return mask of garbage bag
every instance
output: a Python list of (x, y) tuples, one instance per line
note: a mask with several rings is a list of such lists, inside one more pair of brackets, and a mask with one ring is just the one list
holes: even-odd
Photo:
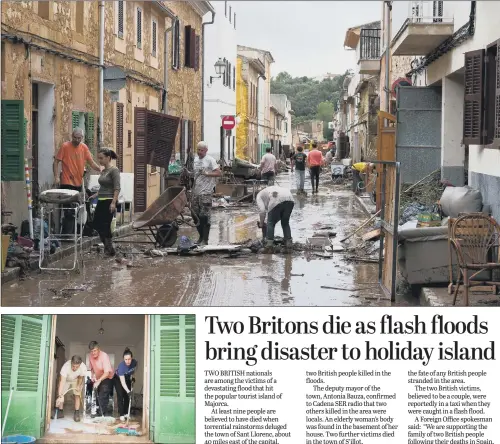
[(180, 174), (182, 170), (182, 166), (179, 161), (177, 161), (168, 165), (168, 173), (171, 174)]

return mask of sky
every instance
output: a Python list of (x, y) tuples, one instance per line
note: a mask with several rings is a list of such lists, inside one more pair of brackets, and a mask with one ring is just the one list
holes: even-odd
[(343, 46), (346, 30), (351, 27), (374, 21), (380, 20), (382, 11), (381, 1), (277, 1), (264, 0), (260, 1), (234, 1), (230, 3), (237, 16), (237, 44), (269, 50), (276, 62), (270, 67), (273, 78), (281, 71), (286, 71), (294, 77), (302, 76), (315, 77), (328, 73), (343, 74), (347, 69), (354, 68), (355, 58), (353, 51), (346, 50)]

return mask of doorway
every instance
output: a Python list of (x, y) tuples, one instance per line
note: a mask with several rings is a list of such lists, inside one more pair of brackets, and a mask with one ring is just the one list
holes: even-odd
[[(74, 356), (80, 356), (87, 369), (85, 380), (91, 376), (90, 368), (89, 341), (98, 341), (100, 350), (109, 356), (112, 368), (116, 369), (123, 359), (123, 353), (126, 348), (130, 349), (138, 364), (134, 375), (135, 381), (133, 393), (130, 401), (131, 413), (129, 426), (134, 427), (140, 436), (132, 436), (120, 435), (120, 439), (132, 442), (148, 442), (148, 422), (146, 405), (149, 400), (149, 381), (146, 377), (149, 357), (149, 330), (146, 316), (138, 315), (108, 315), (104, 316), (76, 315), (56, 315), (52, 327), (52, 345), (53, 351), (49, 365), (47, 407), (46, 421), (44, 441), (85, 442), (93, 441), (98, 437), (100, 442), (117, 439), (116, 428), (121, 424), (120, 420), (112, 422), (111, 417), (115, 418), (119, 417), (117, 392), (114, 386), (109, 398), (108, 412), (105, 417), (98, 409), (96, 418), (91, 417), (92, 390), (89, 386), (88, 396), (81, 397), (80, 422), (75, 422), (73, 415), (75, 408), (75, 399), (72, 393), (66, 393), (64, 404), (64, 416), (52, 419), (56, 399), (59, 386), (60, 372), (63, 365)], [(83, 393), (87, 395), (86, 384)], [(100, 401), (95, 401), (98, 408)]]

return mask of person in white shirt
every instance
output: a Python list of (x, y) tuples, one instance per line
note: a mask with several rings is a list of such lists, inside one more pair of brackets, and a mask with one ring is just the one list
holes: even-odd
[(197, 227), (199, 236), (198, 245), (208, 245), (211, 222), (212, 196), (216, 183), (216, 178), (221, 176), (221, 171), (215, 159), (207, 154), (208, 146), (206, 142), (202, 141), (197, 144), (198, 155), (194, 160), (193, 166), (194, 170), (194, 183), (192, 191), (192, 210), (200, 222)]
[(277, 160), (275, 156), (271, 152), (271, 147), (266, 148), (266, 154), (262, 158), (260, 163), (260, 167), (262, 180), (267, 180), (267, 184), (270, 186), (274, 185), (275, 173), (276, 175)]
[[(64, 416), (63, 410), (65, 393), (66, 394), (70, 392), (74, 395), (75, 408), (74, 413), (74, 422), (80, 422), (80, 406), (84, 383), (87, 372), (87, 368), (80, 356), (75, 355), (62, 366), (60, 373), (60, 379), (57, 392), (56, 407), (59, 410), (57, 416), (59, 418), (63, 418)], [(54, 419), (55, 415), (51, 418)]]
[(264, 226), (267, 215), (266, 248), (272, 248), (274, 244), (274, 234), (275, 226), (280, 220), (283, 231), (285, 247), (290, 248), (292, 245), (292, 239), (291, 230), (289, 222), (294, 206), (294, 199), (289, 189), (277, 186), (271, 186), (265, 188), (259, 192), (256, 198), (258, 209), (259, 207), (260, 218), (259, 227)]

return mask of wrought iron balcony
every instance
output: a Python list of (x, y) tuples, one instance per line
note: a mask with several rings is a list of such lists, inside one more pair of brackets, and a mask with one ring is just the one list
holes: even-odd
[(360, 32), (360, 39), (358, 47), (358, 58), (359, 74), (377, 74), (380, 70), (381, 37), (381, 29), (362, 29)]

